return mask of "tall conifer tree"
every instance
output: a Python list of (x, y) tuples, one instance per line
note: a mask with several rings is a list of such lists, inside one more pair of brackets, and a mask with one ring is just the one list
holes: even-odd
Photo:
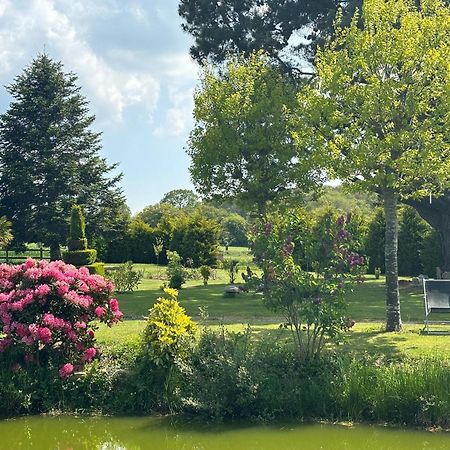
[(91, 130), (95, 117), (89, 113), (87, 100), (81, 95), (76, 74), (64, 72), (62, 63), (54, 61), (44, 54), (38, 56), (7, 88), (13, 99), (8, 111), (0, 117), (0, 212), (13, 222), (13, 232), (16, 243), (41, 242), (50, 246), (52, 259), (60, 258), (59, 246), (67, 240), (68, 218), (72, 203), (83, 205), (89, 217), (95, 217), (96, 227), (102, 228), (101, 222), (112, 216), (113, 210), (123, 204), (122, 194), (117, 186), (120, 176), (107, 177), (117, 165), (110, 165), (98, 154), (101, 148), (100, 134)]

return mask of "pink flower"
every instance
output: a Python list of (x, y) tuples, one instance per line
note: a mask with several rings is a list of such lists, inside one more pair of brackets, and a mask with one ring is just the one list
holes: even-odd
[(105, 309), (99, 306), (95, 308), (95, 315), (99, 318), (103, 316), (105, 312)]
[(38, 339), (39, 326), (35, 323), (33, 323), (28, 326), (28, 329), (30, 333), (33, 338)]
[(114, 318), (115, 322), (116, 322), (120, 321), (123, 316), (123, 313), (121, 311), (117, 311), (115, 312), (114, 313)]
[(60, 281), (59, 280), (57, 284), (58, 286), (58, 290), (57, 288), (58, 295), (62, 296), (66, 294), (69, 290), (69, 286), (67, 283)]
[(86, 323), (82, 321), (77, 321), (75, 324), (75, 328), (80, 329), (85, 329), (86, 327)]
[(51, 287), (46, 284), (41, 284), (43, 285), (39, 285), (35, 290), (35, 291), (37, 295), (42, 297), (48, 295), (51, 291)]
[(28, 346), (31, 346), (33, 344), (34, 340), (32, 336), (28, 335), (29, 336), (25, 336), (20, 340)]
[(50, 329), (46, 327), (40, 327), (38, 331), (38, 336), (39, 340), (45, 344), (47, 344), (51, 343), (52, 339), (52, 333)]
[(62, 379), (66, 379), (73, 373), (74, 367), (71, 363), (66, 363), (64, 366), (59, 369), (59, 375)]
[(111, 299), (110, 302), (110, 307), (113, 312), (117, 312), (119, 309), (119, 304), (117, 300), (115, 299)]
[(92, 347), (86, 349), (82, 358), (83, 361), (86, 362), (90, 362), (96, 356), (97, 352), (96, 348)]

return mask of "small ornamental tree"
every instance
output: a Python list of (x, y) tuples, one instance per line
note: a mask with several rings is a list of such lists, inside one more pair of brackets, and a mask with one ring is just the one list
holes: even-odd
[(95, 344), (95, 321), (99, 321), (110, 326), (120, 320), (122, 316), (117, 300), (112, 298), (113, 284), (100, 276), (90, 274), (87, 268), (78, 269), (61, 261), (50, 262), (29, 260), (18, 266), (0, 265), (0, 326), (4, 334), (0, 338), (0, 355), (21, 366), (28, 367), (34, 364), (49, 367), (59, 372), (60, 377), (64, 379), (94, 359), (98, 354)]
[(67, 243), (68, 251), (64, 252), (63, 255), (64, 262), (78, 266), (84, 266), (91, 265), (95, 262), (97, 254), (96, 249), (87, 249), (87, 241), (85, 233), (85, 220), (80, 205), (72, 205), (70, 225), (69, 238)]
[(276, 223), (260, 222), (256, 227), (254, 245), (256, 260), (264, 272), (265, 290), (264, 301), (266, 306), (274, 311), (282, 313), (288, 326), (291, 330), (299, 361), (305, 361), (317, 358), (328, 340), (337, 340), (341, 332), (353, 326), (354, 322), (347, 317), (345, 295), (350, 289), (353, 281), (362, 281), (364, 258), (352, 250), (353, 246), (352, 237), (349, 231), (350, 225), (348, 217), (343, 215), (336, 217), (330, 214), (327, 220), (323, 219), (315, 225), (302, 231), (302, 238), (307, 259), (314, 271), (306, 270), (294, 260), (294, 252), (296, 236), (292, 235), (289, 218)]

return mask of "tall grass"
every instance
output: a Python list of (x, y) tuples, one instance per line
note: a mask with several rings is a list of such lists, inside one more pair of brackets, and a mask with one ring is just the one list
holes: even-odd
[(335, 412), (337, 417), (357, 421), (370, 420), (422, 426), (439, 426), (446, 427), (450, 426), (450, 360), (442, 360), (432, 357), (425, 357), (418, 359), (409, 359), (399, 362), (386, 362), (381, 360), (351, 361), (340, 361), (337, 378), (340, 382), (335, 384), (331, 396), (335, 402)]

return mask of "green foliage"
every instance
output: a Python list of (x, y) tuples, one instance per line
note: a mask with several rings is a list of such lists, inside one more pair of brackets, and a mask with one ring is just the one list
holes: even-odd
[(364, 252), (368, 259), (368, 272), (373, 274), (376, 267), (380, 268), (381, 272), (385, 273), (385, 261), (384, 257), (385, 241), (385, 232), (386, 224), (383, 209), (378, 208), (372, 220), (369, 224), (364, 247), (365, 248)]
[(182, 394), (187, 412), (193, 412), (200, 417), (204, 416), (211, 420), (239, 419), (251, 417), (257, 410), (259, 415), (263, 410), (257, 408), (256, 400), (259, 392), (257, 380), (255, 378), (255, 368), (252, 363), (251, 332), (249, 328), (241, 333), (231, 333), (222, 328), (219, 333), (205, 328), (201, 334), (199, 344), (194, 350), (186, 366), (181, 367), (184, 382), (182, 386)]
[(229, 277), (229, 281), (230, 285), (235, 283), (235, 278), (239, 270), (239, 261), (235, 259), (224, 259), (222, 263), (223, 268), (227, 273)]
[(437, 231), (430, 229), (428, 229), (426, 233), (423, 237), (421, 258), (423, 267), (423, 272), (432, 278), (435, 277), (437, 267), (442, 268), (443, 259), (441, 239)]
[(247, 230), (248, 232), (248, 223), (245, 218), (238, 214), (231, 214), (223, 219), (221, 223), (222, 231), (222, 240), (225, 235), (227, 238), (228, 245), (239, 246), (244, 247), (248, 245)]
[(88, 243), (87, 238), (82, 238), (80, 239), (69, 239), (67, 242), (67, 246), (69, 250), (70, 251), (79, 250), (83, 250), (87, 249)]
[(90, 130), (95, 118), (89, 115), (88, 102), (80, 93), (80, 88), (76, 85), (77, 77), (72, 73), (65, 73), (61, 63), (53, 61), (46, 54), (37, 57), (7, 88), (13, 99), (6, 113), (0, 117), (0, 214), (13, 219), (13, 232), (16, 243), (31, 242), (41, 242), (52, 247), (52, 257), (59, 257), (59, 245), (67, 240), (67, 220), (72, 205), (76, 203), (83, 205), (89, 218), (89, 234), (101, 235), (109, 230), (114, 222), (115, 207), (124, 202), (118, 183), (120, 176), (109, 176), (116, 165), (110, 165), (100, 155), (101, 145), (100, 134)]
[(89, 273), (103, 276), (104, 278), (105, 274), (105, 264), (101, 262), (97, 262), (89, 265), (84, 266), (89, 270)]
[(116, 268), (108, 273), (108, 277), (113, 281), (116, 291), (120, 293), (132, 292), (137, 288), (141, 281), (143, 277), (143, 271), (133, 269), (133, 263), (129, 261), (125, 263), (120, 265)]
[[(429, 225), (421, 219), (417, 212), (412, 207), (403, 207), (401, 215), (398, 240), (399, 275), (403, 275), (416, 276), (423, 273), (424, 269), (422, 259), (423, 247), (424, 243), (423, 241), (426, 234), (431, 231)], [(435, 271), (431, 274), (434, 276)]]
[(68, 264), (72, 264), (76, 266), (84, 266), (93, 264), (96, 260), (97, 255), (97, 251), (94, 249), (87, 249), (83, 250), (79, 250), (69, 251), (63, 252), (63, 260)]
[(147, 352), (147, 357), (157, 366), (167, 367), (173, 365), (176, 360), (182, 359), (186, 359), (193, 344), (195, 339), (196, 325), (179, 304), (177, 300), (178, 292), (174, 289), (167, 288), (164, 291), (167, 297), (163, 297), (159, 298), (153, 307), (149, 310), (149, 314), (144, 332), (143, 342)]
[(4, 217), (0, 217), (0, 247), (4, 247), (8, 245), (13, 239), (13, 236), (11, 231), (12, 223), (9, 221)]
[(170, 250), (177, 252), (186, 263), (188, 259), (192, 259), (194, 268), (203, 265), (215, 265), (217, 261), (217, 256), (219, 244), (219, 238), (220, 228), (217, 222), (194, 215), (185, 218), (174, 223), (169, 246)]
[(199, 202), (199, 198), (193, 191), (186, 189), (177, 189), (169, 192), (165, 194), (163, 198), (161, 199), (160, 204), (168, 204), (180, 209), (187, 208), (192, 208), (196, 206)]
[(415, 2), (408, 0), (369, 0), (364, 3), (361, 15), (357, 14), (348, 28), (336, 27), (335, 37), (318, 56), (315, 63), (317, 74), (313, 83), (299, 94), (299, 141), (302, 146), (308, 143), (321, 150), (321, 158), (332, 174), (365, 190), (382, 194), (388, 189), (407, 197), (418, 198), (441, 192), (450, 180), (450, 145), (446, 140), (447, 128), (443, 119), (448, 113), (447, 91), (450, 77), (447, 61), (450, 31), (449, 10), (440, 0), (429, 0), (417, 8)]
[(205, 265), (201, 265), (199, 269), (201, 275), (203, 279), (203, 284), (206, 285), (208, 284), (208, 281), (211, 276), (212, 272), (212, 271), (211, 267)]
[[(70, 241), (78, 240), (82, 240), (86, 238), (85, 229), (85, 219), (82, 210), (81, 206), (74, 204), (71, 209), (70, 227), (69, 232)], [(69, 245), (69, 250), (81, 250), (87, 248), (85, 247), (80, 249), (78, 248), (72, 248), (71, 249)]]
[(248, 58), (232, 57), (221, 71), (209, 67), (205, 69), (201, 78), (201, 86), (194, 98), (195, 106), (194, 110), (195, 126), (189, 138), (188, 153), (192, 159), (190, 170), (196, 189), (206, 198), (237, 200), (250, 211), (265, 214), (268, 202), (281, 201), (290, 196), (294, 180), (298, 191), (313, 184), (315, 178), (308, 168), (306, 153), (294, 158), (297, 154), (293, 144), (290, 121), (295, 103), (295, 91), (288, 79), (273, 68), (265, 54), (259, 51)]
[(175, 289), (180, 289), (186, 280), (186, 270), (183, 266), (181, 262), (181, 258), (176, 251), (167, 251), (168, 264), (167, 269), (167, 273), (169, 280), (169, 287)]
[(128, 232), (129, 257), (133, 262), (147, 263), (154, 262), (156, 258), (154, 252), (153, 246), (155, 243), (158, 236), (157, 230), (151, 227), (139, 218), (135, 218), (130, 222)]
[(319, 191), (306, 195), (304, 207), (306, 211), (313, 213), (317, 210), (330, 209), (341, 211), (351, 211), (356, 214), (366, 216), (367, 218), (372, 217), (375, 208), (378, 202), (376, 194), (358, 191), (352, 191), (342, 185), (336, 186), (325, 186), (321, 187)]

